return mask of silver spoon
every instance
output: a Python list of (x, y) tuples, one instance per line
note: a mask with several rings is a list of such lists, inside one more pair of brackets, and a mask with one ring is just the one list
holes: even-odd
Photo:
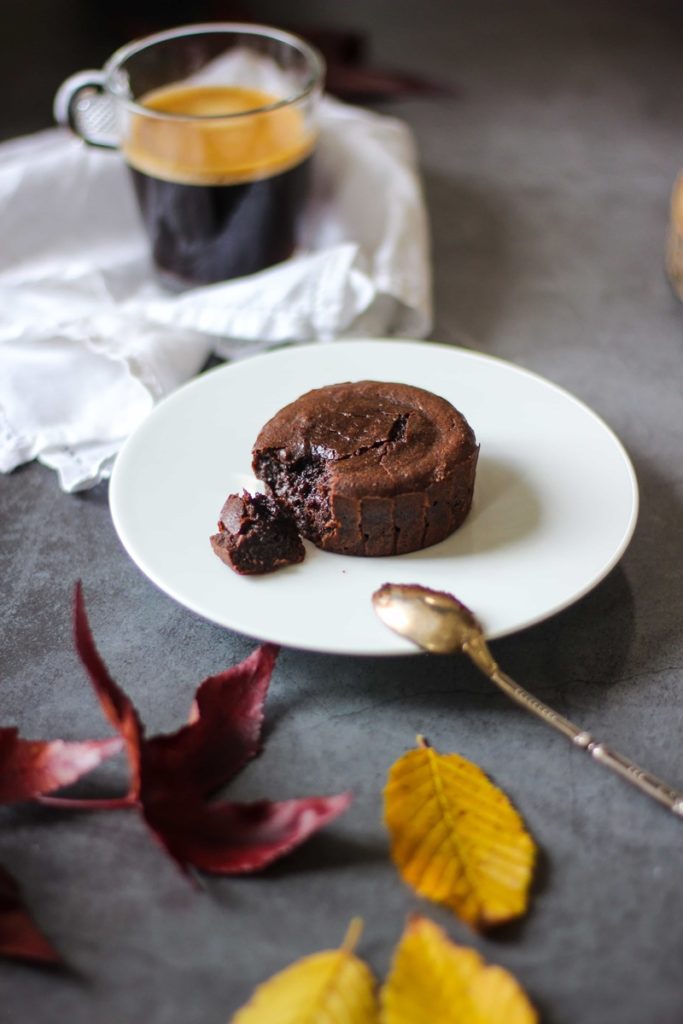
[(679, 816), (683, 818), (683, 794), (641, 768), (628, 758), (614, 751), (525, 690), (499, 668), (486, 643), (482, 628), (473, 613), (452, 595), (416, 585), (386, 583), (372, 595), (374, 609), (386, 626), (428, 652), (446, 654), (464, 652), (486, 676), (515, 702), (563, 734), (582, 750)]

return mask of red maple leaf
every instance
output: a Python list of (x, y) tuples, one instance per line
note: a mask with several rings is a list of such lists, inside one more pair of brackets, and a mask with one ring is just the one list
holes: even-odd
[(55, 740), (51, 741), (26, 740), (20, 737), (17, 728), (4, 726), (0, 731), (0, 804), (9, 804), (30, 800), (69, 785), (121, 750), (124, 743), (119, 736), (102, 740), (74, 741)]
[(125, 746), (131, 770), (129, 793), (113, 800), (69, 800), (47, 797), (42, 801), (53, 805), (97, 809), (132, 807), (138, 809), (150, 830), (184, 872), (193, 867), (219, 875), (257, 871), (294, 848), (349, 807), (351, 796), (347, 793), (274, 802), (266, 800), (248, 804), (209, 800), (212, 795), (235, 776), (260, 750), (263, 706), (278, 650), (273, 644), (264, 644), (238, 665), (205, 680), (197, 690), (188, 723), (174, 733), (147, 738), (135, 706), (111, 676), (95, 646), (86, 614), (80, 583), (75, 589), (74, 628), (76, 647), (107, 718), (120, 735)]
[[(82, 742), (26, 740), (20, 737), (16, 728), (0, 728), (0, 804), (8, 804), (31, 800), (70, 784), (97, 766), (104, 760), (122, 749), (120, 737)], [(44, 963), (60, 963), (60, 957), (36, 927), (23, 905), (18, 885), (9, 873), (0, 867), (0, 955)]]
[(0, 728), (0, 804), (8, 804), (32, 799), (70, 784), (97, 766), (104, 760), (121, 750), (123, 741), (118, 737), (102, 740), (71, 742), (59, 740), (51, 741), (34, 741), (22, 739), (15, 728)]
[(11, 875), (0, 866), (0, 955), (18, 959), (24, 959), (46, 964), (62, 962), (60, 956), (38, 929), (24, 907), (19, 887)]

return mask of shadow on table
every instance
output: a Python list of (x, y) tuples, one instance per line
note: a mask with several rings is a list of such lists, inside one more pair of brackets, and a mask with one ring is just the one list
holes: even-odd
[(318, 833), (308, 839), (305, 843), (290, 854), (275, 862), (260, 873), (261, 877), (276, 879), (320, 871), (326, 872), (332, 869), (348, 869), (363, 865), (375, 864), (387, 865), (389, 861), (388, 842), (367, 838), (355, 838), (341, 834), (332, 825), (331, 830)]
[[(498, 691), (464, 656), (417, 654), (403, 657), (356, 658), (306, 653), (306, 673), (296, 674), (297, 684), (271, 711), (266, 727), (271, 733), (283, 717), (293, 714), (300, 707), (315, 704), (329, 720), (356, 719), (359, 723), (371, 720), (377, 711), (407, 713), (413, 729), (422, 719), (445, 714), (457, 707), (461, 711), (498, 704), (500, 712), (520, 713), (513, 703)], [(571, 608), (538, 625), (510, 637), (492, 642), (492, 650), (501, 667), (535, 694), (549, 701), (558, 700), (562, 712), (564, 695), (573, 698), (583, 685), (603, 691), (619, 681), (631, 645), (634, 629), (634, 605), (628, 577), (618, 566), (596, 589)], [(304, 655), (287, 652), (293, 660)]]
[(494, 643), (494, 652), (502, 667), (539, 695), (553, 693), (560, 699), (566, 694), (572, 704), (582, 687), (604, 690), (619, 682), (633, 642), (635, 629), (635, 607), (629, 579), (622, 567), (618, 565), (597, 588), (571, 607), (554, 616), (546, 622)]

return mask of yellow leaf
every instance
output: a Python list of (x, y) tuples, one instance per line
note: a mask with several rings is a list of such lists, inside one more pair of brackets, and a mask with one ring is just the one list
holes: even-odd
[(447, 906), (473, 927), (484, 927), (504, 922), (525, 913), (536, 848), (519, 815), (503, 792), (492, 784), (479, 767), (456, 754), (440, 755), (418, 737), (418, 748), (407, 753), (392, 766), (384, 794), (386, 823), (390, 833), (392, 856), (404, 880), (422, 896)]
[(323, 951), (304, 958), (272, 977), (256, 989), (250, 1001), (233, 1016), (231, 1024), (377, 1024), (377, 1010), (374, 979), (369, 969), (353, 952), (362, 926), (360, 921), (353, 919), (341, 949)]
[(501, 967), (486, 965), (476, 951), (452, 943), (441, 929), (426, 918), (417, 917), (410, 921), (396, 950), (391, 971), (380, 995), (381, 1006), (380, 1017), (381, 1024), (537, 1024), (537, 1014), (513, 976)]

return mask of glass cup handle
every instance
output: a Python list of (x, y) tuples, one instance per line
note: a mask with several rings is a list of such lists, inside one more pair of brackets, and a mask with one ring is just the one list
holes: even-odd
[(113, 98), (106, 92), (104, 84), (105, 73), (98, 70), (85, 70), (72, 75), (64, 81), (56, 93), (53, 105), (54, 118), (58, 124), (68, 127), (90, 145), (105, 148), (114, 149), (118, 148), (116, 113)]

